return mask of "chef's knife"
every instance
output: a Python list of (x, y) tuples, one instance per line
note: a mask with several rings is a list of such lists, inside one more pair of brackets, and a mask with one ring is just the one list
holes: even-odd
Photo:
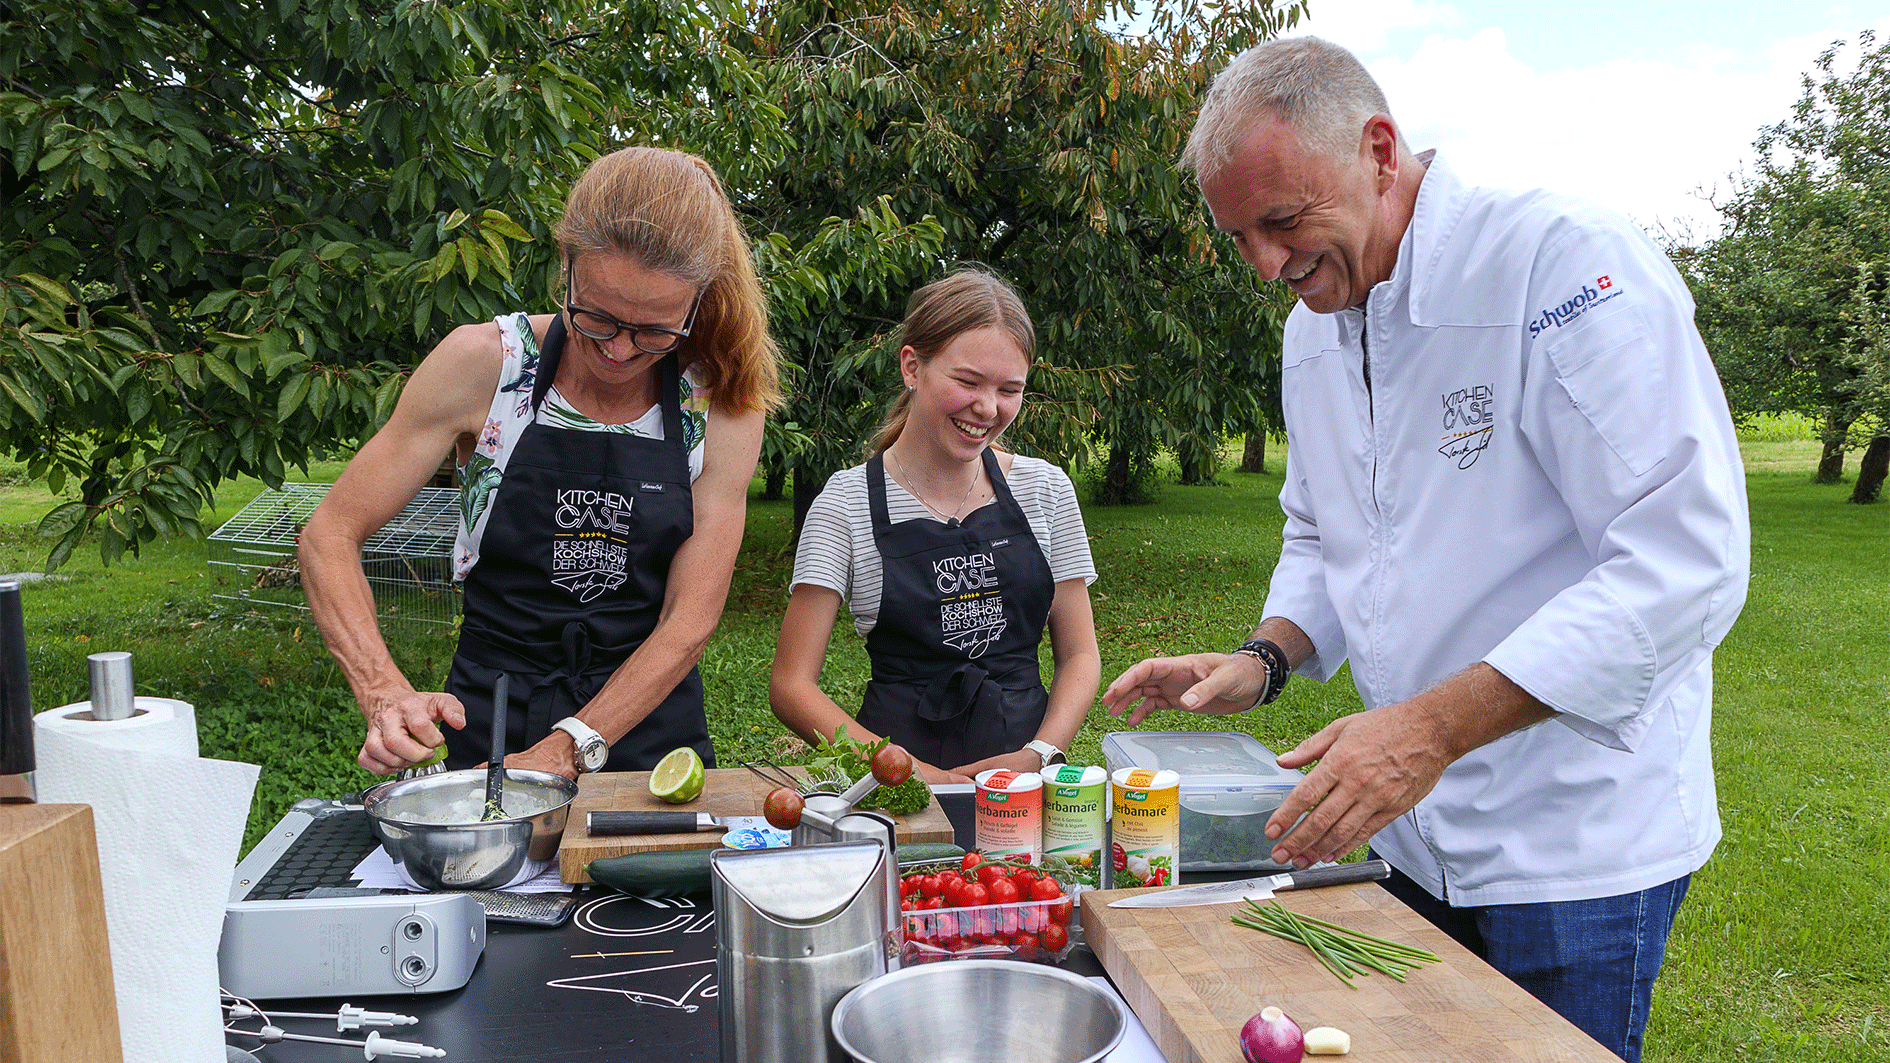
[(749, 827), (766, 827), (766, 820), (758, 816), (724, 816), (684, 811), (593, 810), (587, 813), (586, 827), (592, 836), (632, 835), (724, 831)]
[(1109, 907), (1130, 908), (1156, 908), (1179, 907), (1271, 898), (1276, 891), (1313, 888), (1383, 879), (1389, 875), (1389, 865), (1383, 860), (1374, 859), (1360, 862), (1282, 873), (1277, 875), (1136, 894), (1109, 902)]

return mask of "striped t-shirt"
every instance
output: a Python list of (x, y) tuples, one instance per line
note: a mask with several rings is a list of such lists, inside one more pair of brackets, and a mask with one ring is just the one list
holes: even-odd
[[(830, 588), (844, 596), (852, 613), (856, 632), (864, 638), (876, 624), (883, 584), (883, 570), (874, 540), (866, 480), (866, 466), (861, 465), (834, 473), (804, 518), (790, 587), (804, 583)], [(1090, 584), (1096, 577), (1085, 527), (1072, 483), (1063, 469), (1041, 460), (1017, 454), (1006, 480), (1044, 554), (1055, 582), (1079, 578)], [(888, 519), (895, 524), (914, 519), (939, 519), (888, 474), (886, 478)]]

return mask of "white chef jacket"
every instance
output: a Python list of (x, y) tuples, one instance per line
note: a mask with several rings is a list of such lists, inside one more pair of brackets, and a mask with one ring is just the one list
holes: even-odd
[(1560, 714), (1458, 759), (1421, 803), (1375, 835), (1372, 847), (1432, 893), (1457, 906), (1585, 899), (1639, 891), (1699, 869), (1721, 836), (1709, 746), (1712, 653), (1744, 605), (1749, 569), (1749, 529), (1741, 458), (1719, 380), (1692, 322), (1693, 300), (1669, 260), (1626, 220), (1589, 203), (1555, 194), (1466, 187), (1433, 156), (1392, 274), (1359, 307), (1324, 316), (1297, 306), (1285, 326), (1283, 389), (1288, 435), (1284, 543), (1263, 614), (1293, 620), (1317, 647), (1299, 671), (1325, 681), (1347, 658), (1366, 708), (1397, 703), (1482, 660)]

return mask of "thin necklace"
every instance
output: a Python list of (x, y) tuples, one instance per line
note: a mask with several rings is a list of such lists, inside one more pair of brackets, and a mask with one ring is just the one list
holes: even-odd
[(963, 509), (972, 491), (978, 485), (978, 477), (975, 472), (957, 508), (950, 514), (946, 514), (933, 505), (918, 491), (915, 478), (911, 477), (894, 450), (889, 447), (887, 452), (891, 454), (900, 472), (901, 478), (906, 481), (911, 494), (917, 499), (934, 515), (945, 522), (948, 528), (957, 528), (960, 523), (957, 512)]

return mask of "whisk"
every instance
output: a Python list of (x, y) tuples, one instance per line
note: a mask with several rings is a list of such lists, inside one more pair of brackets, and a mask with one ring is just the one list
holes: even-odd
[(834, 765), (807, 769), (810, 777), (802, 779), (771, 761), (765, 760), (757, 761), (742, 761), (741, 765), (772, 786), (790, 788), (804, 795), (816, 793), (838, 793), (846, 790), (852, 781), (845, 771)]

